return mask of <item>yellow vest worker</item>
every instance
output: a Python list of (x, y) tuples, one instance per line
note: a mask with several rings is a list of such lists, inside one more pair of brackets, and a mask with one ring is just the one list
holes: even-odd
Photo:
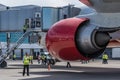
[(33, 56), (31, 54), (30, 59), (30, 63), (33, 64)]
[(33, 60), (33, 56), (30, 56), (30, 60)]
[(30, 60), (29, 56), (24, 56), (24, 60), (23, 61), (24, 65), (29, 65), (30, 62), (28, 61)]
[(28, 27), (26, 26), (28, 25), (24, 25), (23, 28), (23, 32), (25, 33)]
[(13, 60), (15, 60), (16, 59), (16, 55), (14, 54), (13, 56)]
[(102, 64), (103, 63), (104, 64), (108, 64), (108, 60), (107, 62), (108, 59), (108, 55), (107, 54), (103, 54), (102, 58), (103, 60)]
[(24, 63), (23, 68), (23, 77), (25, 74), (26, 68), (27, 70), (27, 76), (29, 76), (29, 68), (30, 58), (27, 53), (26, 53), (24, 57), (23, 58), (23, 65)]
[(103, 59), (108, 59), (108, 55), (106, 54), (104, 54), (102, 58)]

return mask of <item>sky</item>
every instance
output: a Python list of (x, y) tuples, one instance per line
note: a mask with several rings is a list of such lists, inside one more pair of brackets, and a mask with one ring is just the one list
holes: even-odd
[(85, 6), (81, 3), (80, 2), (79, 0), (0, 0), (0, 4), (1, 4), (12, 7), (17, 6), (28, 5), (32, 5), (45, 6), (49, 6), (56, 7), (63, 6), (69, 4), (74, 4), (74, 5), (79, 7), (80, 6)]

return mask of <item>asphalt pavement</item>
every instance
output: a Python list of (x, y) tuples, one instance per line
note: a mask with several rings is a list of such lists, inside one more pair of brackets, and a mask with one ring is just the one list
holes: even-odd
[(23, 61), (18, 60), (14, 61), (10, 60), (8, 60), (8, 67), (4, 69), (0, 69), (0, 80), (120, 80), (120, 60), (110, 60), (109, 59), (108, 64), (102, 64), (102, 60), (100, 60), (90, 61), (89, 63), (85, 64), (83, 64), (79, 61), (74, 62), (70, 62), (72, 66), (71, 68), (66, 68), (66, 64), (68, 63), (64, 62), (57, 62), (55, 65), (51, 66), (50, 72), (49, 69), (48, 71), (47, 65), (42, 65), (38, 64), (36, 60), (34, 60), (34, 64), (30, 65), (30, 76), (22, 76), (23, 67), (22, 62)]

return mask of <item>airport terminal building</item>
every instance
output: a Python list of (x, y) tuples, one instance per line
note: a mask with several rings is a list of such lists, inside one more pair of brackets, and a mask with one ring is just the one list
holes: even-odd
[(44, 46), (40, 45), (43, 43), (45, 43), (44, 40), (40, 42), (43, 42), (40, 44), (36, 41), (38, 41), (39, 34), (42, 38), (45, 38), (45, 35), (47, 31), (50, 27), (52, 25), (56, 22), (62, 19), (63, 19), (75, 16), (79, 14), (80, 10), (79, 8), (74, 7), (74, 5), (69, 5), (57, 7), (51, 7), (47, 6), (47, 7), (42, 6), (44, 7), (33, 5), (26, 5), (22, 6), (10, 7), (0, 4), (0, 48), (3, 54), (5, 53), (8, 48), (11, 49), (12, 47), (12, 45), (16, 44), (21, 36), (24, 34), (23, 31), (23, 27), (26, 23), (28, 25), (28, 29), (37, 29), (43, 31), (37, 34), (36, 33), (32, 33), (28, 36), (26, 36), (26, 37), (19, 47), (12, 52), (12, 54), (16, 54), (17, 58), (21, 58), (22, 60), (22, 56), (27, 52), (34, 55), (35, 58), (41, 51), (46, 51)]

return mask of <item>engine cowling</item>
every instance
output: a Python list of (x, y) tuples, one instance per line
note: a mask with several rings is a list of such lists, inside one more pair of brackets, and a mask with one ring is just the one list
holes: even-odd
[(58, 59), (61, 60), (72, 60), (70, 61), (77, 60), (86, 60), (97, 57), (98, 56), (103, 52), (109, 42), (110, 38), (109, 34), (105, 32), (100, 32), (95, 29), (97, 27), (95, 26), (90, 24), (88, 19), (86, 18), (68, 18), (70, 19), (65, 19), (58, 22), (53, 25), (49, 30), (46, 36), (46, 46), (51, 55), (52, 55)]

